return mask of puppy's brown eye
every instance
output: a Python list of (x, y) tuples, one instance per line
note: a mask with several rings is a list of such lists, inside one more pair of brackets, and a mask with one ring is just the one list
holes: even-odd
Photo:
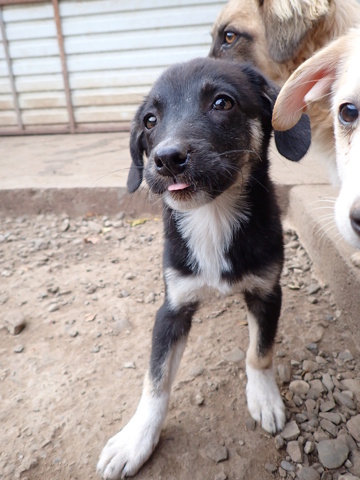
[(229, 45), (233, 44), (235, 41), (237, 37), (237, 34), (233, 32), (225, 32), (224, 37), (225, 42)]
[(350, 103), (345, 103), (340, 106), (339, 111), (339, 119), (342, 124), (346, 126), (350, 125), (356, 122), (359, 116), (359, 112), (356, 106)]
[(213, 104), (212, 108), (215, 110), (230, 110), (233, 106), (234, 104), (233, 100), (229, 97), (225, 96), (221, 96), (214, 101)]
[(149, 130), (153, 128), (156, 124), (157, 122), (157, 118), (152, 114), (147, 114), (144, 119), (144, 123), (145, 127)]

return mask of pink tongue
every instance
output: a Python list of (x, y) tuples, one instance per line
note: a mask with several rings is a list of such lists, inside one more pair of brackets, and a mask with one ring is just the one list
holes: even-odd
[(179, 183), (177, 184), (173, 184), (167, 187), (169, 191), (181, 190), (186, 188), (190, 186), (189, 185), (184, 183)]

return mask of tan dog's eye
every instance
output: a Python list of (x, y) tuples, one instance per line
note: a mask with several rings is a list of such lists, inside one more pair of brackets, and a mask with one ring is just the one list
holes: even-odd
[(233, 107), (234, 103), (232, 99), (230, 97), (226, 96), (221, 96), (214, 100), (212, 108), (215, 110), (229, 110)]
[(225, 42), (229, 45), (233, 44), (235, 41), (237, 37), (237, 34), (233, 32), (225, 32), (224, 37)]
[(147, 114), (144, 119), (144, 123), (145, 127), (149, 130), (156, 126), (157, 120), (157, 118), (152, 114)]
[(356, 106), (350, 103), (345, 103), (340, 106), (339, 111), (339, 119), (342, 124), (346, 126), (350, 125), (356, 122), (359, 116), (359, 112)]

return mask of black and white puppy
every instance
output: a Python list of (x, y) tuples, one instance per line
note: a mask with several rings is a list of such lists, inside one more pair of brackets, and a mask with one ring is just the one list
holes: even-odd
[[(122, 430), (108, 441), (101, 454), (97, 469), (106, 480), (134, 475), (149, 457), (158, 443), (169, 405), (170, 391), (185, 347), (193, 316), (198, 307), (202, 289), (206, 287), (214, 288), (225, 294), (239, 286), (244, 295), (247, 307), (250, 338), (246, 361), (248, 407), (252, 416), (267, 431), (273, 433), (281, 429), (285, 421), (285, 409), (272, 371), (272, 352), (281, 306), (281, 290), (279, 281), (283, 262), (283, 241), (279, 210), (268, 172), (268, 150), (272, 129), (271, 125), (272, 109), (279, 90), (250, 66), (227, 61), (204, 58), (171, 67), (159, 79), (137, 112), (132, 127), (130, 144), (132, 163), (128, 179), (128, 190), (133, 193), (141, 185), (144, 169), (143, 153), (148, 157), (144, 175), (151, 191), (163, 198), (165, 302), (157, 312), (153, 333), (150, 365), (145, 378), (142, 396), (134, 416)], [(292, 160), (299, 160), (306, 152), (310, 143), (310, 129), (307, 117), (303, 116), (300, 122), (290, 131), (275, 135), (278, 151)]]

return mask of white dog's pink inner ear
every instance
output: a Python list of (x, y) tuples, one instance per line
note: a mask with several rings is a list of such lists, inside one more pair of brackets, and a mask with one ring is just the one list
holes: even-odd
[(176, 183), (178, 184), (173, 184), (167, 187), (169, 191), (181, 190), (189, 187), (189, 185), (184, 183)]
[(314, 85), (305, 96), (304, 100), (306, 104), (319, 100), (325, 96), (330, 93), (332, 85), (335, 79), (333, 75), (326, 75), (317, 81)]

